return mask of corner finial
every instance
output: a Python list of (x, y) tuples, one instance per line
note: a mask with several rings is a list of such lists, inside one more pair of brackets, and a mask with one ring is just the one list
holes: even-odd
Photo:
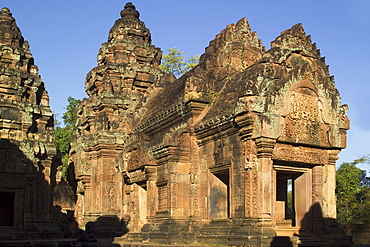
[(0, 12), (0, 20), (1, 22), (10, 23), (14, 22), (15, 20), (12, 16), (12, 14), (9, 9), (10, 8), (4, 7), (3, 7)]
[(124, 7), (124, 9), (120, 12), (121, 18), (125, 19), (128, 18), (133, 18), (138, 19), (140, 15), (138, 11), (136, 9), (134, 5), (130, 2), (128, 2)]
[(8, 15), (8, 16), (12, 16), (11, 12), (10, 12), (9, 8), (5, 7), (3, 7), (1, 11), (1, 14)]

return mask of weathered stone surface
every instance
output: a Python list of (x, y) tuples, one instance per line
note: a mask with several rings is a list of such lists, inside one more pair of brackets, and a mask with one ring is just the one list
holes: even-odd
[[(89, 73), (86, 80), (86, 92), (90, 96), (79, 105), (78, 125), (70, 161), (76, 168), (76, 173), (80, 186), (77, 207), (79, 221), (84, 222), (108, 215), (114, 215), (127, 222), (128, 233), (125, 237), (127, 241), (150, 241), (164, 243), (203, 243), (227, 245), (268, 246), (279, 243), (283, 238), (273, 239), (276, 235), (290, 237), (296, 234), (309, 245), (315, 237), (322, 244), (333, 242), (347, 244), (347, 239), (335, 230), (335, 161), (340, 150), (345, 147), (346, 131), (349, 127), (346, 105), (341, 106), (339, 93), (320, 53), (299, 24), (284, 32), (272, 42), (270, 50), (266, 51), (245, 18), (228, 26), (209, 44), (196, 67), (178, 79), (163, 74), (158, 68), (162, 52), (150, 44), (150, 32), (139, 19), (139, 14), (129, 2), (111, 30), (107, 42), (103, 44), (98, 56), (98, 66)], [(293, 204), (288, 206), (288, 185), (292, 183)]]
[(102, 45), (98, 55), (98, 66), (90, 71), (86, 79), (86, 92), (90, 97), (83, 100), (78, 109), (78, 114), (76, 140), (72, 145), (71, 160), (75, 166), (76, 175), (79, 182), (78, 199), (76, 206), (76, 216), (82, 223), (107, 216), (117, 216), (121, 219), (131, 219), (131, 231), (140, 232), (142, 226), (147, 223), (146, 214), (140, 211), (147, 207), (146, 200), (137, 197), (146, 194), (143, 187), (152, 176), (154, 161), (150, 165), (148, 157), (142, 154), (146, 147), (140, 144), (146, 139), (145, 135), (132, 135), (135, 118), (141, 115), (148, 96), (161, 89), (163, 73), (159, 68), (162, 52), (151, 44), (151, 33), (139, 19), (139, 14), (132, 4), (127, 4), (121, 12), (121, 18), (116, 21), (109, 33), (108, 41)]
[(46, 234), (55, 230), (47, 219), (50, 215), (51, 198), (52, 170), (53, 159), (56, 154), (54, 139), (54, 120), (49, 105), (49, 98), (45, 86), (38, 73), (38, 69), (30, 52), (28, 42), (24, 40), (18, 27), (8, 8), (2, 8), (0, 15), (0, 147), (0, 227), (3, 229), (0, 234), (9, 234), (14, 239), (27, 231), (29, 234), (40, 231), (43, 226)]

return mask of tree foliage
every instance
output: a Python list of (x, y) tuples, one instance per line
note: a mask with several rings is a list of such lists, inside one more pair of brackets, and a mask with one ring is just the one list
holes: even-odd
[(81, 100), (73, 98), (74, 97), (68, 97), (68, 105), (64, 108), (66, 111), (65, 113), (64, 111), (62, 118), (65, 125), (68, 125), (73, 127), (74, 128), (76, 127), (77, 111), (77, 107), (81, 102)]
[(198, 64), (199, 60), (199, 56), (192, 56), (187, 60), (185, 60), (184, 55), (185, 52), (181, 52), (178, 48), (174, 47), (175, 48), (168, 48), (168, 54), (163, 55), (162, 60), (162, 62), (160, 66), (160, 69), (165, 72), (168, 73), (172, 72), (177, 77), (182, 75), (193, 68)]
[(365, 157), (351, 162), (342, 164), (337, 171), (336, 179), (337, 181), (336, 193), (337, 199), (337, 216), (338, 222), (343, 223), (348, 223), (359, 224), (370, 223), (370, 178), (366, 176), (366, 171), (362, 170), (357, 167), (357, 164), (364, 163), (369, 161), (369, 157)]
[(57, 126), (55, 129), (55, 135), (56, 149), (61, 153), (62, 159), (62, 175), (65, 180), (66, 178), (66, 171), (68, 167), (68, 155), (71, 147), (70, 145), (72, 140), (73, 132), (76, 127), (77, 111), (77, 106), (80, 104), (81, 100), (72, 97), (68, 97), (68, 105), (64, 108), (67, 112), (64, 112), (62, 117), (65, 127)]

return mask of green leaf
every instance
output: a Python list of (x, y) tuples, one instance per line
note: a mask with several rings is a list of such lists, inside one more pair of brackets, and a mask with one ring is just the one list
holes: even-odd
[(185, 60), (184, 56), (184, 52), (179, 51), (176, 47), (172, 48), (168, 48), (168, 54), (166, 54), (162, 56), (162, 62), (160, 66), (160, 69), (166, 73), (170, 73), (172, 72), (177, 77), (182, 75), (193, 68), (197, 65), (199, 60), (199, 56), (191, 56), (188, 60), (184, 61)]

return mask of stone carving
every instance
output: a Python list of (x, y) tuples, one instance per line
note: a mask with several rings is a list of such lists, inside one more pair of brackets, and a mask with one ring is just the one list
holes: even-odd
[[(121, 12), (121, 18), (116, 21), (109, 33), (108, 41), (103, 44), (98, 54), (98, 65), (87, 74), (85, 90), (89, 97), (83, 100), (78, 109), (77, 129), (72, 147), (71, 163), (76, 167), (76, 178), (86, 186), (80, 191), (85, 213), (79, 220), (82, 224), (92, 215), (101, 216), (107, 213), (130, 217), (130, 231), (126, 239), (175, 244), (204, 243), (228, 245), (269, 246), (275, 235), (290, 236), (297, 235), (296, 228), (330, 245), (336, 237), (323, 238), (310, 231), (312, 224), (319, 224), (325, 219), (311, 218), (311, 212), (319, 206), (326, 218), (335, 218), (335, 200), (333, 178), (324, 181), (324, 173), (333, 176), (334, 153), (345, 147), (346, 131), (349, 127), (346, 105), (341, 107), (339, 93), (318, 50), (299, 23), (283, 33), (272, 42), (270, 50), (266, 50), (245, 18), (228, 26), (209, 44), (196, 67), (178, 79), (171, 75), (165, 75), (159, 68), (162, 51), (152, 45), (150, 32), (139, 19), (139, 11), (129, 2)], [(287, 214), (287, 181), (294, 183), (294, 214)], [(90, 169), (82, 169), (88, 163)], [(349, 239), (341, 236), (343, 242)]]
[(305, 147), (293, 147), (288, 145), (282, 144), (277, 144), (274, 150), (273, 157), (273, 159), (284, 161), (297, 162), (311, 164), (328, 164), (329, 160), (329, 154), (326, 152), (322, 150), (313, 148)]
[(49, 106), (49, 99), (44, 83), (38, 73), (38, 68), (34, 63), (34, 59), (30, 51), (29, 43), (25, 41), (9, 9), (4, 7), (0, 12), (0, 149), (0, 201), (7, 203), (5, 209), (2, 203), (0, 218), (8, 218), (7, 222), (0, 220), (0, 227), (7, 226), (9, 230), (0, 232), (0, 239), (6, 239), (11, 235), (13, 240), (20, 236), (24, 236), (26, 231), (32, 231), (31, 235), (37, 236), (42, 234), (36, 229), (48, 228), (50, 233), (57, 229), (49, 221), (51, 210), (51, 188), (53, 184), (52, 169), (55, 169), (53, 161), (56, 154), (54, 139), (54, 118)]
[[(84, 207), (85, 214), (103, 217), (106, 213), (119, 215), (141, 215), (134, 207), (120, 205), (123, 196), (127, 201), (122, 205), (139, 205), (143, 199), (136, 195), (140, 190), (136, 187), (136, 183), (144, 184), (144, 192), (148, 181), (153, 180), (153, 170), (147, 161), (148, 150), (141, 142), (145, 142), (145, 135), (135, 135), (132, 130), (138, 127), (137, 120), (147, 110), (142, 106), (147, 100), (148, 95), (153, 94), (153, 88), (158, 87), (162, 84), (163, 73), (159, 68), (162, 51), (151, 44), (151, 33), (140, 20), (134, 5), (129, 2), (121, 12), (121, 17), (115, 23), (109, 32), (108, 41), (103, 43), (98, 55), (98, 65), (87, 74), (85, 90), (89, 97), (83, 100), (78, 109), (76, 140), (72, 145), (72, 154), (70, 161), (75, 167), (77, 180), (83, 180), (87, 176), (91, 176), (90, 180), (86, 181), (92, 194), (86, 193), (86, 184), (84, 191), (79, 192), (85, 195), (81, 198), (85, 201), (80, 205)], [(136, 222), (142, 222), (142, 219), (138, 220), (133, 217), (130, 224), (134, 224), (131, 229), (137, 229)], [(79, 223), (82, 225), (93, 218), (82, 217)], [(76, 211), (81, 211), (78, 204)], [(85, 164), (89, 165), (87, 170)], [(146, 193), (142, 192), (141, 197)], [(127, 211), (123, 212), (124, 207)]]

